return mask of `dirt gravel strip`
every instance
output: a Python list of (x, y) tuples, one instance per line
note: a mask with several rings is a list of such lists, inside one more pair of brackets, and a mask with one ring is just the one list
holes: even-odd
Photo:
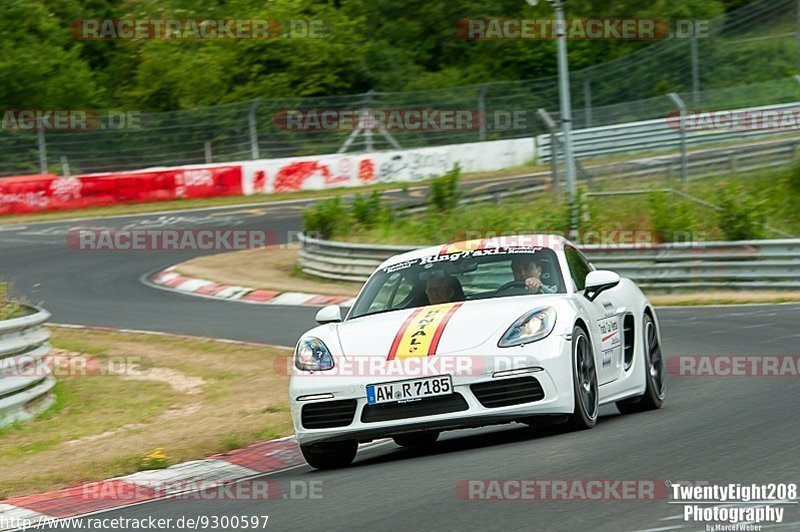
[(298, 292), (281, 292), (247, 287), (222, 284), (210, 280), (187, 277), (176, 272), (176, 265), (147, 277), (145, 281), (160, 288), (212, 299), (233, 300), (246, 303), (259, 304), (301, 306), (322, 306), (334, 304), (340, 304), (346, 306), (352, 304), (353, 298), (349, 296), (336, 296)]

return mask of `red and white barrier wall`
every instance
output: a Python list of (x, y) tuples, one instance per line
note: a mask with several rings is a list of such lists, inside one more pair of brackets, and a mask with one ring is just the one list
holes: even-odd
[(534, 140), (527, 138), (404, 150), (383, 151), (366, 154), (336, 154), (238, 162), (221, 165), (199, 165), (63, 177), (52, 174), (34, 175), (0, 178), (0, 214), (16, 214), (55, 210), (68, 210), (125, 203), (138, 203), (190, 198), (244, 195), (363, 185), (372, 183), (414, 181), (445, 174), (457, 163), (464, 172), (491, 171), (522, 165), (533, 159), (535, 151)]

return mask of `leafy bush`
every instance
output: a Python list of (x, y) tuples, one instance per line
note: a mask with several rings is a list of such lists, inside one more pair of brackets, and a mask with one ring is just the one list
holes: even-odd
[(321, 238), (327, 239), (332, 237), (342, 228), (346, 225), (346, 212), (339, 197), (334, 197), (317, 203), (303, 212), (303, 229), (305, 234), (312, 234)]
[(354, 199), (350, 208), (351, 215), (356, 223), (365, 228), (373, 228), (386, 217), (387, 211), (382, 204), (382, 199), (381, 195), (378, 191), (374, 191), (373, 193), (367, 196), (357, 194)]
[(691, 240), (691, 233), (695, 226), (693, 207), (685, 200), (672, 197), (661, 191), (656, 190), (650, 193), (648, 200), (651, 216), (651, 228), (654, 233), (657, 241), (664, 242), (678, 242)]
[(721, 209), (718, 213), (717, 221), (719, 229), (727, 240), (744, 240), (764, 238), (765, 232), (766, 215), (762, 204), (735, 183), (731, 182), (722, 187), (721, 199), (718, 203)]
[(429, 202), (429, 208), (435, 212), (444, 213), (449, 212), (457, 206), (461, 195), (459, 188), (460, 174), (460, 168), (457, 163), (452, 169), (444, 175), (431, 180), (427, 198)]

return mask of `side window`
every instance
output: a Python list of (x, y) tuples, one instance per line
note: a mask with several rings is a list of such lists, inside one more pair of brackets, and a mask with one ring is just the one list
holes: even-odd
[(572, 278), (577, 289), (582, 291), (585, 287), (585, 280), (586, 276), (592, 269), (590, 264), (578, 250), (570, 246), (565, 246), (565, 254), (570, 272)]
[(394, 273), (388, 277), (376, 296), (369, 308), (370, 312), (386, 310), (391, 308), (395, 308), (398, 304), (406, 299), (411, 292), (413, 287), (409, 281), (400, 273)]

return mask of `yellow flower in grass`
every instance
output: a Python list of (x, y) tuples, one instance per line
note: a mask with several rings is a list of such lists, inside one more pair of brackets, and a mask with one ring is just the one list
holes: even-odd
[(158, 448), (146, 456), (143, 461), (143, 465), (148, 469), (162, 469), (167, 467), (170, 459), (168, 455), (165, 452), (163, 448)]

